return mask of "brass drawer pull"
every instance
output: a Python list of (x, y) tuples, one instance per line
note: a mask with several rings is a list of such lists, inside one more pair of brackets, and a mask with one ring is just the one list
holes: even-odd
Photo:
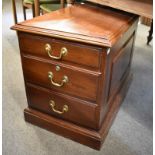
[(62, 81), (59, 83), (54, 82), (53, 78), (54, 76), (52, 72), (48, 72), (48, 77), (51, 81), (51, 84), (57, 87), (61, 87), (66, 83), (69, 81), (67, 76), (65, 74), (63, 77)]
[(51, 55), (51, 49), (52, 51), (51, 45), (47, 43), (46, 45), (45, 43), (45, 49), (48, 54), (49, 57), (53, 59), (59, 60), (62, 59), (63, 56), (67, 55), (68, 51), (67, 48), (63, 47), (61, 50), (60, 55), (58, 57), (54, 56)]
[(53, 111), (58, 114), (62, 114), (68, 111), (69, 109), (67, 105), (64, 105), (62, 111), (56, 110), (55, 107), (55, 102), (52, 100), (51, 99), (49, 103)]

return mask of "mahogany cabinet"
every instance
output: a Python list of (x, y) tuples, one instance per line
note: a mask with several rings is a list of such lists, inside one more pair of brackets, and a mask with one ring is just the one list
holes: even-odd
[(105, 7), (101, 7), (89, 4), (79, 4), (32, 19), (22, 22), (12, 27), (12, 29), (17, 30), (24, 78), (27, 98), (28, 106), (24, 111), (24, 115), (26, 121), (73, 140), (86, 145), (95, 149), (100, 149), (103, 142), (108, 132), (113, 120), (126, 93), (132, 77), (130, 70), (132, 59), (138, 16), (132, 14), (119, 11)]

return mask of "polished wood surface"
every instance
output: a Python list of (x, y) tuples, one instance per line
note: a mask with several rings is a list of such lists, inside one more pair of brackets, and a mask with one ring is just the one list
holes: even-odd
[(46, 35), (54, 37), (63, 38), (69, 40), (73, 40), (87, 43), (86, 42), (97, 45), (104, 46), (112, 47), (113, 44), (122, 36), (125, 31), (127, 31), (128, 25), (133, 22), (134, 18), (135, 20), (135, 15), (134, 15), (127, 13), (114, 10), (110, 10), (109, 8), (96, 7), (91, 5), (73, 5), (75, 6), (68, 7), (64, 9), (59, 10), (52, 13), (47, 14), (43, 16), (40, 16), (31, 20), (25, 21), (19, 24), (12, 27), (12, 29), (14, 29), (20, 31), (29, 32), (39, 34)]
[[(103, 142), (115, 117), (121, 103), (127, 91), (131, 77), (130, 71), (132, 59), (134, 42), (138, 20), (138, 16), (119, 11), (109, 10), (110, 9), (89, 5), (76, 5), (73, 7), (67, 8), (63, 10), (54, 12), (14, 26), (12, 28), (18, 30), (18, 35), (23, 71), (28, 102), (28, 107), (24, 112), (26, 121), (61, 135), (72, 139), (76, 141), (96, 149), (100, 149)], [(57, 56), (59, 53), (61, 48), (65, 46), (68, 50), (67, 55), (58, 60), (49, 58), (45, 49), (46, 42), (50, 44), (53, 50), (53, 55)], [(70, 80), (61, 87), (54, 86), (48, 76), (48, 71), (53, 72), (54, 76), (53, 80), (59, 84), (65, 74)], [(56, 110), (61, 111), (64, 105), (68, 106), (69, 110), (60, 114)], [(50, 99), (55, 102), (55, 109), (49, 105)], [(58, 31), (61, 35), (59, 36), (55, 35)], [(56, 28), (61, 29), (61, 31), (55, 30)], [(89, 13), (89, 19), (86, 13)], [(75, 38), (75, 34), (79, 39)], [(100, 39), (100, 43), (96, 41)], [(64, 22), (64, 27), (62, 26)]]
[(117, 51), (117, 55), (114, 58), (112, 62), (112, 71), (111, 80), (110, 93), (109, 95), (110, 97), (114, 90), (115, 89), (120, 87), (122, 77), (126, 74), (126, 71), (128, 71), (128, 67), (130, 67), (130, 63), (132, 58), (132, 54), (133, 50), (132, 49), (134, 37), (134, 33), (133, 36), (130, 37), (125, 44), (120, 50), (121, 51)]
[[(50, 90), (34, 85), (26, 83), (27, 88), (27, 92), (29, 99), (29, 106), (40, 111), (56, 117), (59, 118), (71, 121), (71, 122), (87, 127), (96, 129), (97, 128), (96, 125), (96, 109), (97, 105), (89, 103), (89, 102), (81, 100), (78, 99), (64, 94), (53, 91), (48, 91)], [(52, 99), (55, 103), (56, 107), (57, 110), (62, 111), (63, 106), (67, 104), (69, 111), (63, 114), (58, 114), (53, 111), (49, 104)]]
[[(80, 70), (76, 69), (75, 67), (62, 65), (51, 62), (50, 63), (46, 61), (41, 60), (35, 60), (38, 58), (29, 57), (25, 57), (23, 58), (22, 58), (24, 74), (25, 78), (26, 81), (29, 82), (37, 84), (43, 86), (47, 88), (52, 89), (65, 93), (78, 97), (86, 99), (90, 101), (95, 102), (96, 100), (97, 94), (98, 80), (100, 73), (96, 72), (88, 72), (90, 73)], [(48, 72), (52, 72), (54, 76), (53, 81), (57, 83), (61, 83), (63, 76), (67, 76), (68, 78), (68, 82), (66, 83), (61, 87), (54, 86), (51, 82), (51, 81), (48, 77)], [(59, 65), (60, 67), (60, 71), (56, 71), (56, 65)]]
[(146, 17), (149, 18), (151, 18), (152, 20), (153, 16), (153, 0), (87, 0), (87, 1), (103, 5), (104, 6), (106, 6), (114, 8), (128, 12), (136, 14), (140, 16)]
[(35, 14), (35, 18), (36, 17), (40, 15), (40, 7), (39, 0), (34, 0), (34, 8), (35, 12), (34, 10)]
[(28, 108), (24, 110), (25, 119), (26, 121), (45, 129), (53, 132), (60, 135), (73, 140), (80, 143), (88, 146), (97, 150), (100, 150), (102, 145), (115, 117), (124, 98), (129, 87), (131, 80), (132, 76), (131, 75), (124, 81), (123, 81), (121, 89), (119, 91), (111, 103), (109, 103), (109, 110), (106, 116), (105, 120), (100, 129), (101, 130), (90, 130), (89, 128), (85, 128), (69, 122), (59, 119), (50, 116), (44, 113), (42, 113), (34, 109)]
[[(53, 56), (57, 56), (58, 57), (62, 48), (65, 47), (67, 50), (68, 51), (66, 55), (62, 57), (61, 62), (66, 63), (72, 63), (75, 65), (80, 64), (78, 65), (83, 65), (82, 67), (86, 66), (87, 67), (91, 67), (91, 69), (94, 69), (99, 70), (100, 62), (101, 51), (107, 49), (103, 49), (95, 46), (87, 45), (83, 45), (76, 43), (66, 41), (58, 39), (50, 38), (51, 37), (46, 37), (35, 35), (34, 34), (32, 38), (32, 35), (24, 33), (20, 34), (20, 32), (18, 36), (19, 36), (20, 48), (26, 56), (27, 55), (31, 55), (44, 58), (49, 60), (53, 60), (54, 61), (55, 59), (50, 57), (46, 51), (45, 49), (45, 45), (48, 44), (51, 46), (51, 50), (50, 54)], [(59, 60), (55, 60), (58, 61), (59, 63)], [(34, 44), (33, 45), (33, 46), (30, 45)], [(35, 46), (35, 51), (34, 49)], [(93, 64), (92, 62), (93, 60)]]
[[(96, 112), (100, 113), (99, 122), (99, 127), (104, 122), (104, 118), (106, 113), (109, 106), (109, 102), (112, 102), (113, 99), (118, 90), (120, 89), (123, 79), (129, 74), (132, 60), (132, 56), (134, 43), (135, 38), (135, 33), (137, 25), (138, 20), (136, 20), (133, 24), (129, 26), (128, 31), (126, 31), (123, 35), (111, 49), (110, 53), (105, 59), (105, 67), (103, 68), (103, 72), (106, 73), (105, 75), (100, 78), (102, 79), (100, 82), (99, 86), (105, 85), (104, 86), (104, 93), (102, 87), (100, 89), (100, 94), (97, 101), (99, 106), (99, 110)], [(114, 60), (118, 59), (116, 60), (118, 60), (116, 64), (119, 64), (119, 62), (124, 62), (124, 64), (128, 67), (125, 67), (125, 69), (124, 74), (118, 75), (124, 70), (124, 66), (123, 65), (119, 65), (116, 67), (113, 64)], [(127, 58), (128, 61), (126, 62), (124, 60), (123, 61), (124, 57), (119, 57), (120, 53), (121, 52), (122, 52), (122, 56), (125, 55), (127, 54), (125, 53), (131, 53), (131, 56)], [(116, 84), (113, 88), (113, 83), (115, 83), (115, 77), (117, 80)], [(128, 49), (128, 42), (130, 46)], [(130, 64), (127, 62), (130, 61)], [(116, 71), (114, 68), (117, 68)], [(130, 39), (132, 40), (129, 42)], [(134, 39), (132, 39), (130, 38), (134, 38)]]

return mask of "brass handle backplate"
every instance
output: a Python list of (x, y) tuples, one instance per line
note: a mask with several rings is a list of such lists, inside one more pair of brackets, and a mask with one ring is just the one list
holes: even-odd
[(49, 103), (52, 109), (52, 111), (58, 114), (62, 114), (68, 111), (69, 109), (67, 105), (64, 105), (62, 111), (56, 110), (55, 107), (55, 102), (52, 100), (51, 99)]
[(48, 77), (51, 81), (51, 84), (57, 87), (61, 87), (70, 80), (68, 78), (65, 74), (63, 77), (62, 81), (59, 83), (54, 82), (53, 77), (54, 79), (54, 74), (52, 72), (48, 72)]
[(67, 55), (68, 51), (67, 48), (63, 47), (61, 48), (60, 55), (58, 57), (56, 56), (51, 55), (52, 51), (51, 45), (47, 43), (46, 45), (45, 43), (45, 50), (48, 54), (49, 57), (53, 59), (59, 60), (62, 59), (63, 56)]

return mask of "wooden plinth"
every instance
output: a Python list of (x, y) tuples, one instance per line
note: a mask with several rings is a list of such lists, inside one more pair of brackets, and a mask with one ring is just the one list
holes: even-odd
[(100, 130), (98, 131), (97, 131), (79, 126), (76, 125), (60, 119), (55, 118), (46, 114), (40, 112), (33, 109), (27, 108), (24, 111), (25, 119), (26, 121), (45, 129), (46, 129), (55, 133), (73, 140), (80, 143), (88, 146), (95, 149), (100, 150), (101, 147), (110, 128), (113, 121), (122, 102), (125, 96), (129, 86), (132, 77), (130, 74), (124, 81), (121, 88), (112, 102), (109, 104), (110, 108)]

